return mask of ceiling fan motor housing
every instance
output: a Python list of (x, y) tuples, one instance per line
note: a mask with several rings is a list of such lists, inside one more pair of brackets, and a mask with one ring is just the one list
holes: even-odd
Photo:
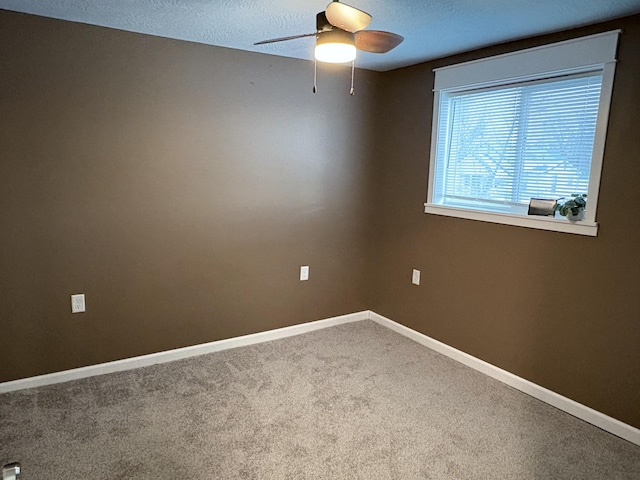
[(316, 34), (317, 40), (316, 45), (321, 45), (327, 43), (338, 43), (351, 45), (355, 45), (355, 34), (353, 33), (342, 30), (336, 27), (329, 31), (319, 32)]
[(341, 29), (331, 24), (327, 19), (325, 11), (317, 13), (316, 20), (317, 31), (316, 36), (318, 45), (325, 43), (333, 42), (333, 43), (337, 42), (351, 44), (355, 44), (355, 34)]
[(319, 12), (316, 16), (316, 30), (319, 32), (328, 31), (333, 29), (334, 28), (328, 20), (325, 11), (321, 11), (323, 12)]

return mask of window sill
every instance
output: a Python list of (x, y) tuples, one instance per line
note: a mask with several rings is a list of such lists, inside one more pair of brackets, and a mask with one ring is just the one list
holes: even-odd
[(592, 222), (584, 220), (575, 222), (562, 218), (556, 218), (540, 216), (519, 215), (502, 213), (493, 213), (482, 211), (460, 208), (425, 203), (425, 213), (461, 218), (480, 221), (552, 231), (582, 235), (591, 236), (597, 236), (598, 226), (597, 222)]

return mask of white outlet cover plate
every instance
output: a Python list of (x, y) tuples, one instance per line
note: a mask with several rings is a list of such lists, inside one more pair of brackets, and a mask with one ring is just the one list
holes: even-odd
[(300, 281), (305, 281), (309, 279), (309, 266), (301, 266), (300, 269)]
[(420, 271), (415, 269), (413, 269), (412, 278), (412, 283), (416, 285), (420, 285)]
[(72, 313), (81, 313), (85, 312), (85, 298), (84, 294), (72, 294), (71, 297), (71, 309)]

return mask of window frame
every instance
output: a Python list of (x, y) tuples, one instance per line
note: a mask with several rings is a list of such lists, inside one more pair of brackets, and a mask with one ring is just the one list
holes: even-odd
[[(434, 69), (435, 75), (432, 130), (427, 201), (424, 205), (425, 213), (546, 230), (592, 236), (597, 236), (598, 226), (596, 219), (597, 205), (615, 71), (618, 40), (621, 29), (472, 61)], [(438, 204), (433, 201), (436, 171), (436, 161), (441, 104), (442, 98), (453, 93), (509, 85), (515, 83), (555, 78), (595, 71), (602, 72), (602, 83), (590, 170), (587, 206), (583, 220), (571, 221), (562, 217), (546, 217), (493, 212), (485, 210)]]

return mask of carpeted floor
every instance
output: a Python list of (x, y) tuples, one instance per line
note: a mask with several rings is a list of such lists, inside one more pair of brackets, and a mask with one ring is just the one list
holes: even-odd
[(151, 367), (0, 395), (0, 466), (13, 460), (22, 463), (22, 480), (183, 479), (536, 479), (640, 479), (640, 448), (607, 433), (434, 352), (371, 321), (360, 321), (280, 340)]

